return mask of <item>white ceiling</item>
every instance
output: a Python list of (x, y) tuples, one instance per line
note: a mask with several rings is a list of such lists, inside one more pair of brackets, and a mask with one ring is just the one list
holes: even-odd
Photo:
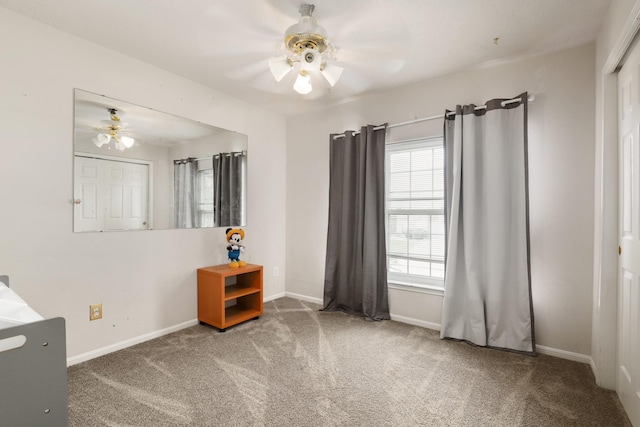
[(593, 41), (611, 0), (315, 0), (314, 16), (338, 48), (337, 61), (345, 69), (339, 82), (331, 89), (323, 79), (313, 79), (314, 91), (304, 97), (291, 89), (296, 73), (290, 73), (278, 84), (269, 72), (268, 59), (276, 56), (286, 28), (298, 21), (301, 0), (136, 0), (0, 0), (0, 5), (39, 21), (250, 102), (288, 115), (345, 101), (364, 94), (388, 89), (455, 72), (468, 67), (476, 67), (570, 47)]

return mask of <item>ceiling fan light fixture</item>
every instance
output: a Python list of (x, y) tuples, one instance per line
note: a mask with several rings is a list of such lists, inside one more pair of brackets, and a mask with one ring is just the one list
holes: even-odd
[(91, 139), (98, 148), (100, 148), (109, 143), (112, 138), (115, 142), (115, 148), (122, 152), (127, 148), (132, 147), (135, 141), (134, 138), (126, 136), (121, 136), (117, 133), (123, 128), (119, 123), (120, 119), (117, 115), (117, 110), (113, 108), (110, 108), (106, 110), (109, 112), (112, 123), (106, 127), (99, 127), (96, 129), (109, 131), (106, 133), (100, 133)]
[(315, 8), (314, 4), (302, 4), (299, 10), (301, 16), (300, 20), (285, 31), (284, 38), (284, 44), (288, 52), (283, 58), (269, 60), (269, 67), (274, 77), (278, 82), (293, 68), (295, 63), (299, 63), (299, 72), (293, 90), (304, 95), (312, 91), (309, 72), (321, 72), (333, 88), (341, 75), (343, 69), (338, 66), (327, 64), (328, 60), (334, 59), (336, 48), (330, 43), (326, 30), (316, 22), (312, 15)]
[(131, 148), (133, 145), (135, 141), (134, 138), (132, 138), (127, 136), (123, 136), (120, 138), (120, 142), (126, 147), (124, 148)]
[(309, 94), (312, 90), (312, 86), (310, 81), (310, 77), (305, 71), (301, 71), (298, 75), (293, 87), (295, 91), (301, 94)]
[(340, 77), (343, 71), (343, 68), (334, 64), (330, 63), (325, 63), (323, 67), (321, 67), (321, 73), (332, 87), (334, 86)]
[(100, 148), (104, 145), (109, 143), (111, 136), (108, 134), (99, 134), (95, 137), (91, 139), (97, 147)]
[(282, 58), (275, 58), (269, 61), (270, 69), (276, 81), (280, 81), (293, 67), (293, 63), (289, 57), (284, 57)]

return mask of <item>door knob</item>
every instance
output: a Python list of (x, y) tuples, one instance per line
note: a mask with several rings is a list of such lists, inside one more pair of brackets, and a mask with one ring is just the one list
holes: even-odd
[(81, 204), (81, 199), (75, 199), (74, 202), (74, 204), (79, 205), (77, 204)]

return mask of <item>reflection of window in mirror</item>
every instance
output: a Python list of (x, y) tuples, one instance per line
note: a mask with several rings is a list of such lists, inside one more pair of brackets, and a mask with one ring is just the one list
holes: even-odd
[(213, 171), (211, 159), (207, 159), (208, 161), (198, 161), (197, 188), (197, 214), (199, 227), (214, 227), (214, 217), (213, 212), (214, 208), (213, 197), (214, 190), (213, 189)]

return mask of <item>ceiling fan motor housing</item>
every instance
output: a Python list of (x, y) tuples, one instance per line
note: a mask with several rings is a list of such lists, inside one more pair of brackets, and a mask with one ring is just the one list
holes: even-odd
[(299, 22), (288, 28), (285, 33), (285, 44), (288, 50), (295, 54), (300, 54), (306, 49), (313, 49), (322, 53), (327, 49), (328, 43), (326, 30), (322, 26), (318, 25), (315, 19), (311, 15), (316, 6), (309, 4), (303, 4), (299, 11), (301, 15)]

